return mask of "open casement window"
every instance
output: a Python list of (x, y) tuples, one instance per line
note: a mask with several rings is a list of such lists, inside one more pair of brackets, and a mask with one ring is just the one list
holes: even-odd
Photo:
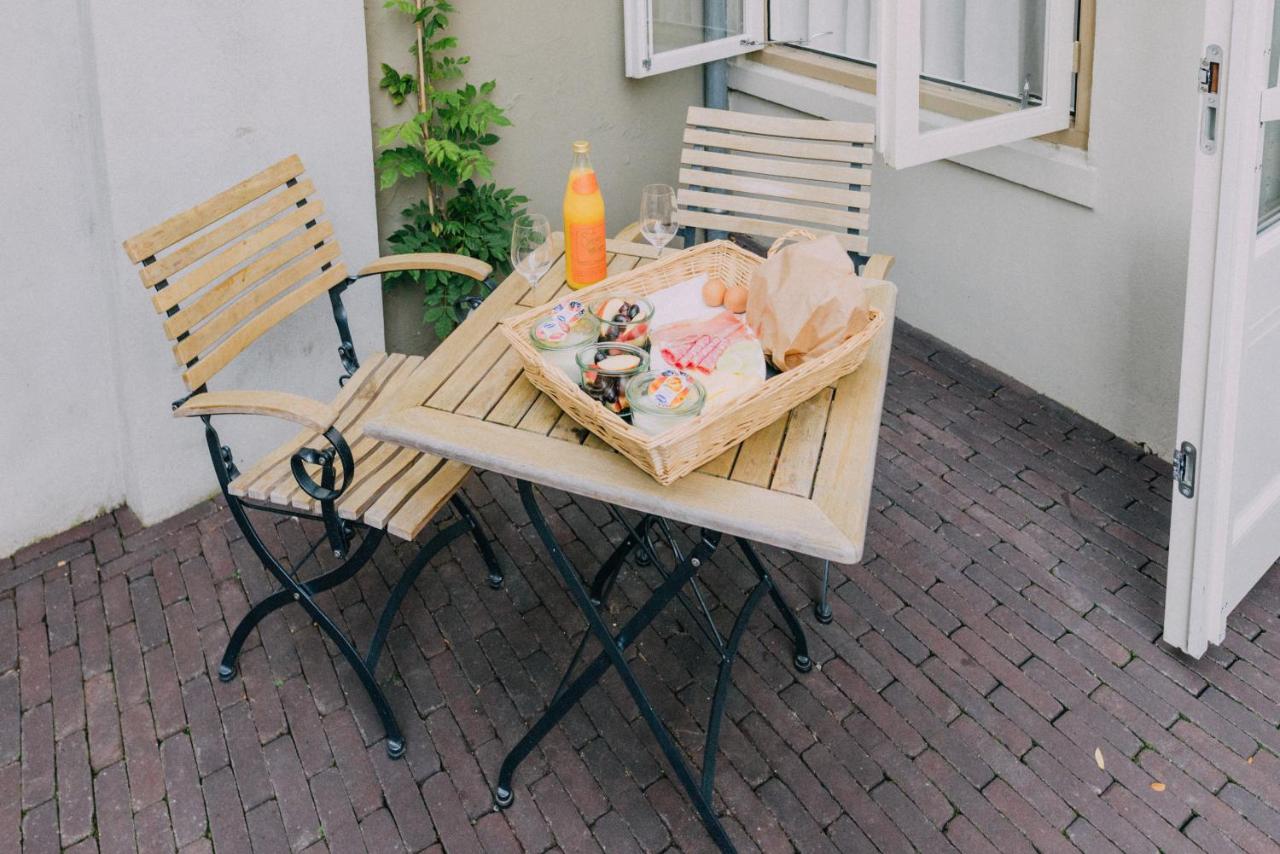
[[(1063, 130), (1071, 124), (1074, 53), (1076, 38), (1076, 0), (1004, 0), (1000, 2), (958, 3), (935, 0), (895, 0), (878, 4), (879, 41), (877, 96), (878, 147), (889, 165), (900, 169)], [(939, 78), (960, 89), (1003, 94), (1013, 107), (1006, 113), (938, 122), (936, 114), (923, 122), (921, 104)]]
[(625, 42), (625, 64), (627, 77), (640, 78), (727, 58), (759, 49), (765, 41), (765, 0), (624, 0)]

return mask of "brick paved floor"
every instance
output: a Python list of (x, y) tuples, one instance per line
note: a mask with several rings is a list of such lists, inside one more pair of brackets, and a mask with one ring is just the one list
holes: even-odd
[[(724, 733), (716, 802), (742, 851), (967, 850), (1275, 851), (1280, 830), (1280, 588), (1270, 579), (1232, 617), (1227, 643), (1195, 663), (1158, 643), (1170, 488), (1167, 465), (905, 326), (897, 337), (865, 563), (836, 572), (835, 624), (817, 627), (808, 611), (816, 564), (765, 549), (781, 585), (806, 622), (820, 670), (796, 676), (784, 636), (762, 607), (744, 644)], [(542, 556), (509, 482), (486, 474), (466, 487), (513, 567), (504, 591), (489, 591), (470, 543), (462, 540), (418, 581), (380, 670), (410, 738), (406, 762), (386, 759), (378, 725), (350, 672), (296, 609), (269, 618), (242, 654), (242, 678), (225, 685), (210, 676), (229, 629), (269, 585), (223, 507), (213, 501), (147, 530), (126, 509), (94, 520), (0, 562), (0, 841), (21, 838), (29, 851), (308, 851), (705, 850), (708, 843), (614, 676), (566, 721), (517, 775), (515, 807), (500, 814), (490, 808), (490, 785), (504, 750), (543, 706), (582, 624)], [(634, 664), (683, 742), (698, 745), (714, 664), (678, 611), (669, 611), (635, 650)], [(325, 601), (362, 638), (409, 549), (383, 546), (372, 569)], [(546, 495), (572, 557), (596, 561), (620, 535), (598, 505)], [(750, 573), (724, 550), (703, 575), (718, 620), (741, 601)], [(285, 519), (274, 530), (276, 546), (298, 556), (307, 532)], [(615, 607), (643, 598), (648, 576), (629, 569)]]

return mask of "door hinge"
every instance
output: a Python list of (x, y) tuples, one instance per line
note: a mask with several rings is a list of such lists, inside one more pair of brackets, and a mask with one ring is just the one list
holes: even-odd
[(1223, 56), (1222, 48), (1216, 44), (1211, 44), (1206, 47), (1205, 56), (1201, 59), (1198, 78), (1199, 87), (1202, 97), (1202, 114), (1200, 138), (1200, 150), (1206, 154), (1214, 154), (1217, 146), (1221, 75)]
[(1172, 476), (1180, 494), (1187, 498), (1192, 498), (1195, 493), (1196, 460), (1197, 450), (1192, 443), (1184, 441), (1173, 457), (1173, 471)]

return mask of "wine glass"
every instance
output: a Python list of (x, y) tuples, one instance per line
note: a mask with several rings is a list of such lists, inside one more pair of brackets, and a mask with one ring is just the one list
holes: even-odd
[(651, 245), (661, 249), (674, 238), (678, 228), (675, 191), (671, 186), (660, 184), (653, 184), (643, 187), (640, 220), (642, 234)]
[(539, 214), (526, 214), (517, 217), (513, 223), (510, 259), (513, 267), (531, 284), (536, 284), (552, 265), (555, 255), (551, 234), (551, 227), (547, 217)]

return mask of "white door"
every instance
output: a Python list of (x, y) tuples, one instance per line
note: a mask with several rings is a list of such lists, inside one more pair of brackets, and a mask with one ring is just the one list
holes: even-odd
[(1183, 463), (1181, 483), (1175, 482), (1164, 634), (1166, 641), (1196, 656), (1224, 638), (1227, 617), (1280, 556), (1280, 89), (1276, 75), (1280, 54), (1280, 0), (1208, 0), (1202, 86), (1202, 117), (1197, 157), (1178, 431)]

